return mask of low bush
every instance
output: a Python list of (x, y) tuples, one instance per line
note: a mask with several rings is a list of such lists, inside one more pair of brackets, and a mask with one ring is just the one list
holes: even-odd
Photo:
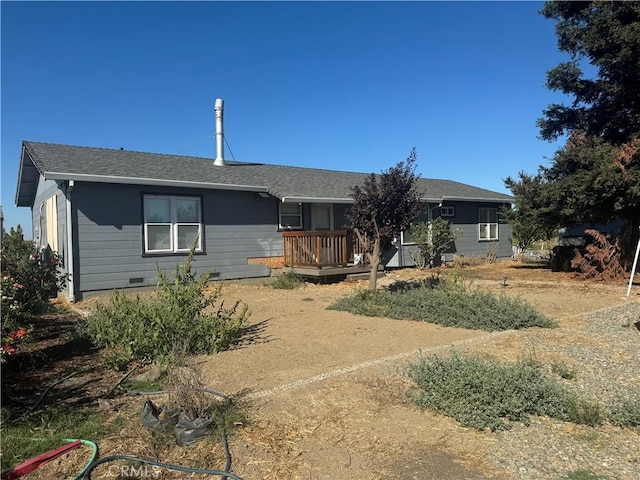
[(240, 334), (243, 325), (249, 315), (247, 306), (238, 300), (228, 309), (220, 299), (222, 286), (211, 288), (208, 283), (209, 274), (204, 274), (198, 280), (192, 269), (193, 249), (184, 264), (175, 268), (173, 282), (158, 268), (158, 287), (152, 294), (144, 297), (139, 295), (131, 296), (115, 290), (108, 305), (98, 307), (86, 320), (82, 328), (98, 347), (108, 348), (106, 355), (115, 367), (123, 368), (129, 361), (168, 363), (177, 348), (188, 354), (214, 353), (229, 347)]
[(424, 408), (430, 408), (452, 417), (464, 425), (478, 429), (502, 430), (510, 428), (510, 422), (521, 422), (528, 425), (530, 415), (543, 415), (565, 421), (595, 426), (601, 423), (604, 417), (598, 405), (590, 403), (565, 390), (559, 383), (543, 374), (541, 365), (533, 361), (521, 361), (512, 365), (504, 365), (471, 356), (464, 357), (454, 352), (449, 358), (432, 357), (424, 358), (408, 367), (408, 375), (417, 384), (418, 390), (410, 394), (415, 403)]
[(398, 319), (430, 322), (442, 325), (490, 331), (539, 327), (548, 328), (555, 327), (556, 323), (538, 312), (530, 305), (520, 299), (493, 295), (489, 293), (471, 289), (461, 284), (448, 283), (441, 281), (438, 285), (431, 282), (419, 285), (411, 285), (397, 290), (361, 291), (351, 296), (340, 299), (330, 306), (329, 309), (344, 310), (356, 314), (371, 316), (381, 316)]
[(614, 425), (625, 427), (635, 427), (640, 431), (640, 395), (637, 395), (630, 399), (618, 402), (612, 407), (609, 416), (610, 422)]
[(561, 480), (607, 480), (607, 477), (600, 476), (590, 470), (581, 469), (570, 472), (566, 475), (561, 478)]
[(301, 287), (305, 285), (305, 283), (301, 276), (292, 270), (284, 273), (273, 278), (273, 279), (266, 282), (266, 285), (271, 287), (275, 289), (281, 289), (292, 290)]

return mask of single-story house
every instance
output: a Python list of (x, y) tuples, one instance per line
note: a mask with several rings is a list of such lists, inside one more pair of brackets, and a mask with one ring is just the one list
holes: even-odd
[[(352, 202), (352, 187), (363, 184), (368, 174), (224, 160), (220, 101), (216, 101), (216, 159), (23, 141), (16, 198), (16, 206), (31, 208), (33, 238), (41, 248), (49, 247), (61, 255), (63, 273), (67, 275), (66, 293), (71, 302), (89, 294), (115, 289), (156, 285), (157, 266), (170, 273), (195, 244), (197, 257), (194, 264), (200, 272), (213, 271), (219, 280), (270, 276), (271, 268), (286, 265), (316, 268), (352, 268), (357, 261), (358, 244), (348, 227), (345, 213)], [(452, 181), (420, 178), (418, 188), (424, 193), (425, 215), (417, 221), (443, 216), (464, 233), (452, 249), (454, 254), (483, 256), (490, 250), (500, 259), (512, 256), (510, 227), (500, 221), (499, 210), (513, 201), (510, 196)], [(409, 252), (414, 246), (409, 232), (403, 232), (383, 262), (387, 268), (414, 265)]]

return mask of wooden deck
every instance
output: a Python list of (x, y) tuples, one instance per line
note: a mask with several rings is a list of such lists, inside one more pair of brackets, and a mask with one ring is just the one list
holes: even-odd
[(348, 266), (344, 267), (328, 267), (324, 268), (310, 267), (285, 267), (285, 270), (292, 270), (297, 274), (302, 276), (317, 277), (339, 276), (357, 274), (369, 273), (370, 269), (369, 267), (355, 266)]
[(363, 250), (354, 232), (347, 230), (338, 230), (336, 231), (289, 231), (283, 232), (284, 248), (284, 261), (285, 269), (295, 271), (298, 275), (322, 279), (333, 277), (346, 277), (352, 275), (367, 274), (371, 271), (369, 266), (360, 264), (356, 265), (354, 261), (357, 254), (363, 254)]
[(354, 264), (354, 255), (363, 251), (354, 233), (348, 230), (339, 230), (335, 231), (286, 231), (282, 233), (283, 237), (284, 263), (287, 266), (300, 267), (329, 268), (346, 267)]

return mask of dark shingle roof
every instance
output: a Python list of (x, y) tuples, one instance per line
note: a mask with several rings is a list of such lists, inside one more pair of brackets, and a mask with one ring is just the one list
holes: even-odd
[[(320, 201), (349, 202), (352, 187), (363, 183), (368, 173), (360, 173), (265, 164), (227, 161), (225, 166), (215, 166), (212, 159), (177, 155), (158, 154), (112, 149), (72, 146), (24, 141), (16, 202), (17, 206), (28, 206), (33, 199), (35, 175), (41, 174), (48, 179), (156, 185), (172, 185), (257, 191), (264, 191), (285, 201)], [(511, 201), (511, 196), (448, 180), (425, 179), (421, 178), (418, 186), (426, 198), (436, 200), (443, 197), (480, 200)]]

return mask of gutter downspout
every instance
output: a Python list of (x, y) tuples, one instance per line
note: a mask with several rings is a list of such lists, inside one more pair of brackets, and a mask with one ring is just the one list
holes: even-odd
[(74, 303), (75, 299), (74, 270), (74, 264), (73, 260), (74, 256), (72, 229), (72, 208), (71, 195), (74, 185), (75, 185), (74, 180), (69, 180), (66, 191), (65, 199), (66, 209), (67, 250), (66, 254), (67, 258), (65, 259), (67, 268), (67, 294), (69, 302)]

